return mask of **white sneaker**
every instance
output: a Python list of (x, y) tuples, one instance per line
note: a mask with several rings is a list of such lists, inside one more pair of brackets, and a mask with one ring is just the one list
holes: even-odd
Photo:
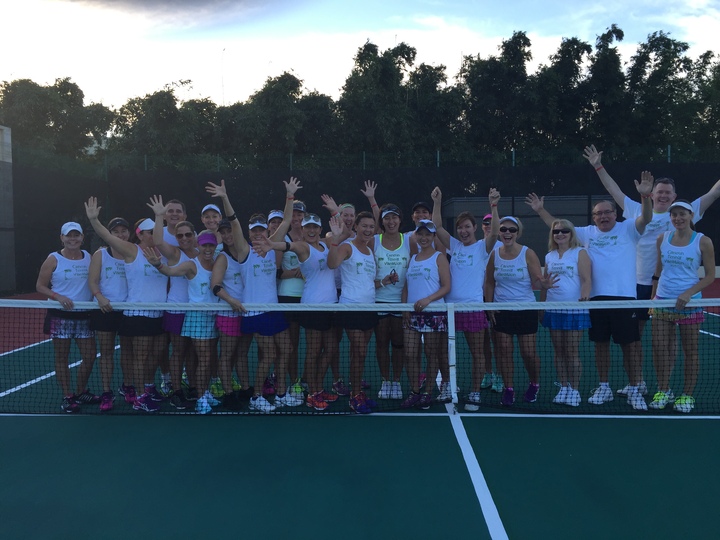
[(305, 401), (287, 392), (283, 397), (276, 396), (274, 403), (275, 408), (288, 407), (294, 407), (302, 405)]
[(220, 405), (220, 401), (215, 398), (212, 393), (208, 390), (206, 390), (202, 397), (203, 398), (205, 399), (207, 403), (211, 406), (216, 406)]
[(378, 393), (378, 399), (390, 399), (391, 391), (391, 382), (386, 380), (382, 380), (381, 387)]
[(561, 386), (561, 387), (558, 393), (553, 400), (553, 403), (558, 404), (566, 404), (568, 395), (569, 387), (567, 386)]
[(436, 400), (438, 402), (443, 403), (447, 403), (452, 401), (452, 394), (449, 382), (442, 382), (440, 388), (440, 392)]
[[(642, 396), (646, 396), (648, 392), (646, 382), (644, 381), (640, 381), (642, 382), (638, 385), (638, 389)], [(627, 384), (626, 386), (618, 390), (616, 394), (623, 395), (628, 395), (632, 386)]]
[(470, 392), (467, 398), (467, 401), (464, 406), (465, 411), (475, 412), (479, 410), (479, 406), (481, 402), (480, 392)]
[(195, 409), (198, 414), (207, 414), (212, 412), (212, 409), (206, 398), (203, 396), (197, 400), (196, 405), (196, 409)]
[(627, 397), (627, 403), (633, 407), (633, 409), (647, 411), (648, 407), (643, 396), (639, 390), (635, 387), (631, 387)]
[(567, 405), (575, 407), (579, 406), (581, 402), (580, 391), (576, 390), (571, 387), (568, 387), (565, 403)]
[(400, 382), (398, 381), (393, 381), (391, 384), (390, 395), (390, 399), (395, 399), (399, 400), (403, 399), (403, 395)]
[(261, 396), (250, 398), (249, 409), (264, 413), (269, 413), (275, 411), (276, 407), (269, 402), (268, 400)]
[(611, 388), (608, 386), (601, 386), (593, 390), (593, 394), (591, 396), (587, 402), (595, 405), (600, 405), (607, 402), (613, 401), (614, 399)]

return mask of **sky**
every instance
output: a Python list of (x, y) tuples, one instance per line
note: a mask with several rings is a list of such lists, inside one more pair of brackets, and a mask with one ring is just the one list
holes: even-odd
[(315, 90), (337, 99), (352, 68), (356, 52), (368, 39), (383, 51), (403, 41), (417, 50), (416, 64), (445, 65), (451, 83), (465, 55), (497, 55), (499, 45), (515, 31), (525, 31), (532, 42), (531, 72), (556, 52), (563, 38), (577, 37), (594, 45), (597, 36), (616, 23), (626, 35), (619, 48), (626, 63), (650, 33), (661, 30), (690, 45), (689, 56), (695, 58), (707, 50), (720, 51), (716, 35), (720, 29), (720, 0), (632, 0), (610, 0), (585, 3), (554, 0), (459, 1), (455, 0), (83, 0), (0, 0), (0, 18), (3, 22), (0, 58), (0, 82), (27, 78), (43, 85), (52, 84), (56, 78), (70, 77), (84, 91), (86, 104), (95, 102), (118, 108), (131, 98), (143, 96), (178, 81), (193, 81), (175, 91), (180, 100), (207, 98), (222, 106), (246, 100), (270, 78), (289, 71), (304, 82), (305, 91)]

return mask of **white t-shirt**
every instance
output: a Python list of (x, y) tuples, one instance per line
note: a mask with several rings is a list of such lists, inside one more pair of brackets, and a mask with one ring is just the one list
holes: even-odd
[[(645, 231), (637, 244), (637, 259), (636, 280), (637, 284), (646, 285), (652, 285), (652, 278), (657, 264), (657, 238), (665, 232), (674, 230), (670, 218), (670, 213), (666, 211), (661, 213), (654, 212), (651, 222), (647, 224)], [(623, 216), (628, 220), (634, 220), (642, 214), (642, 204), (625, 196)], [(702, 215), (700, 211), (701, 199), (699, 198), (691, 203), (693, 210), (693, 222), (696, 223), (702, 219)]]
[(483, 291), (486, 267), (490, 255), (487, 251), (485, 240), (480, 240), (466, 247), (458, 238), (450, 237), (449, 252), (451, 256), (450, 269), (452, 279), (451, 290), (445, 298), (447, 303), (479, 303), (483, 302)]
[[(549, 302), (574, 302), (579, 301), (581, 293), (581, 282), (579, 270), (579, 256), (581, 251), (586, 251), (585, 248), (569, 248), (561, 258), (557, 249), (548, 253), (545, 258), (545, 265), (548, 273), (555, 275), (559, 278), (554, 288), (548, 289), (546, 299)], [(573, 310), (573, 312), (581, 312), (587, 310)]]
[(591, 291), (591, 297), (602, 296), (617, 296), (631, 298), (636, 298), (636, 270), (637, 244), (641, 236), (638, 232), (634, 220), (629, 219), (622, 222), (617, 222), (609, 232), (602, 232), (594, 225), (576, 228), (577, 237), (581, 244), (586, 248), (592, 263), (593, 280)]

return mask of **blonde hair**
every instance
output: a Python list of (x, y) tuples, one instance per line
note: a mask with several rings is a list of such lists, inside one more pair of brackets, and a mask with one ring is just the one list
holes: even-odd
[(558, 249), (558, 243), (554, 240), (553, 229), (557, 228), (568, 229), (570, 230), (571, 238), (569, 242), (569, 248), (573, 248), (581, 246), (576, 233), (575, 228), (572, 222), (566, 219), (557, 219), (552, 222), (550, 229), (548, 243), (548, 252), (553, 251)]

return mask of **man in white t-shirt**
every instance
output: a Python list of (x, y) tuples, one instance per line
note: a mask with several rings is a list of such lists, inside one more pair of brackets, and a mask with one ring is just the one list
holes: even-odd
[[(592, 214), (594, 225), (576, 228), (577, 239), (587, 250), (591, 260), (593, 276), (590, 301), (634, 300), (636, 296), (635, 283), (637, 245), (652, 217), (651, 195), (653, 183), (652, 175), (646, 171), (641, 174), (641, 182), (634, 182), (642, 198), (642, 213), (634, 220), (617, 221), (617, 209), (613, 201), (600, 201), (594, 205)], [(590, 309), (592, 327), (589, 332), (590, 339), (595, 345), (596, 366), (600, 384), (589, 399), (589, 403), (599, 405), (614, 399), (609, 383), (610, 359), (610, 338), (622, 348), (624, 364), (630, 382), (627, 401), (635, 410), (648, 410), (639, 388), (642, 378), (642, 363), (639, 353), (639, 332), (634, 309)], [(556, 219), (543, 208), (543, 200), (533, 193), (525, 200), (539, 215), (549, 227)]]
[[(658, 178), (654, 182), (651, 198), (653, 205), (653, 216), (638, 244), (637, 249), (636, 292), (638, 300), (651, 300), (653, 275), (657, 264), (657, 238), (664, 233), (673, 229), (670, 220), (669, 207), (676, 199), (677, 195), (674, 180), (670, 178)], [(641, 204), (629, 198), (621, 189), (602, 164), (602, 152), (591, 145), (584, 149), (583, 155), (595, 169), (603, 185), (619, 207), (624, 210), (623, 217), (627, 219), (636, 219), (641, 213)], [(697, 223), (712, 203), (720, 197), (720, 180), (718, 180), (706, 194), (694, 200), (691, 204), (693, 208), (693, 221)], [(636, 311), (639, 324), (639, 332), (641, 337), (649, 317), (649, 309), (643, 308)], [(643, 380), (641, 390), (643, 394), (647, 393), (646, 386)], [(621, 394), (627, 394), (627, 387), (617, 391)], [(639, 352), (642, 358), (642, 347)]]
[(181, 222), (187, 220), (187, 216), (184, 203), (176, 199), (173, 199), (169, 201), (168, 200), (166, 213), (164, 217), (166, 224), (163, 230), (163, 236), (166, 244), (178, 247), (178, 242), (175, 236), (175, 226)]

